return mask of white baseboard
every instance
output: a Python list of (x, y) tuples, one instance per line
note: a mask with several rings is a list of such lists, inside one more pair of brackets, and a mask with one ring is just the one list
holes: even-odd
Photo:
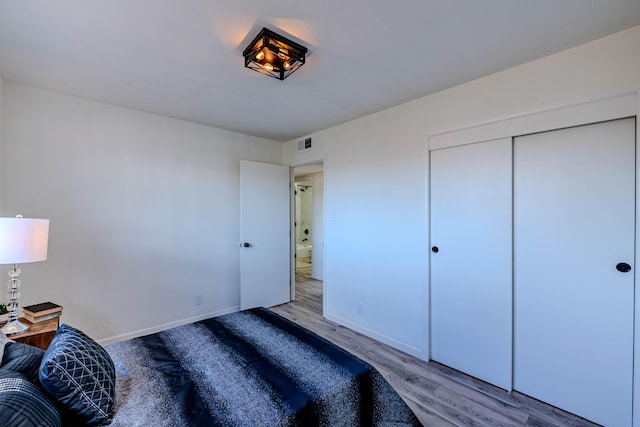
[(106, 338), (98, 341), (99, 345), (105, 345), (155, 333), (175, 327), (226, 314), (240, 311), (240, 306), (233, 307), (211, 312), (188, 318), (178, 320), (138, 330)]
[(374, 339), (422, 360), (428, 360), (428, 356), (423, 349), (414, 346), (377, 332), (330, 313), (325, 312), (323, 315), (327, 319)]

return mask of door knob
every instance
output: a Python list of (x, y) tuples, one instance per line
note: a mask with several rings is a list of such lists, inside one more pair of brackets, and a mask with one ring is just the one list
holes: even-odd
[(244, 242), (242, 246), (246, 248), (252, 247), (252, 244), (248, 243), (249, 242)]
[(437, 253), (439, 252), (439, 248), (437, 246), (433, 246), (431, 249), (433, 253)]
[(630, 265), (626, 263), (620, 263), (616, 265), (616, 269), (621, 272), (626, 273), (630, 271), (632, 269)]

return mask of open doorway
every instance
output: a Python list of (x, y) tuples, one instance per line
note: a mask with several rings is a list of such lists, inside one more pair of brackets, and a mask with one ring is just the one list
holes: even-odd
[(307, 274), (310, 278), (312, 275), (312, 258), (314, 247), (313, 243), (314, 227), (313, 221), (314, 217), (314, 179), (313, 175), (305, 175), (300, 177), (296, 177), (294, 185), (294, 201), (295, 205), (294, 210), (295, 246), (296, 274)]
[(293, 168), (294, 181), (293, 188), (293, 227), (292, 234), (294, 242), (294, 254), (295, 272), (294, 291), (295, 299), (312, 299), (322, 314), (322, 285), (324, 270), (324, 164), (320, 162)]

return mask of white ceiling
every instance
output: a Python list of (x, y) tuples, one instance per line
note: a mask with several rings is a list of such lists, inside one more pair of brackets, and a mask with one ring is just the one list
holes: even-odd
[[(0, 0), (0, 74), (6, 81), (43, 88), (280, 141), (286, 141), (590, 41), (640, 24), (640, 0), (293, 0)], [(308, 47), (308, 63), (283, 82), (243, 68), (242, 50), (264, 25)]]

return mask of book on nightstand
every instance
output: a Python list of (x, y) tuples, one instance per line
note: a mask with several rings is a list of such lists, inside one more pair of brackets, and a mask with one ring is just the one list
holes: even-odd
[(23, 315), (25, 319), (33, 323), (41, 322), (47, 320), (61, 316), (62, 306), (50, 302), (43, 303), (22, 307)]

